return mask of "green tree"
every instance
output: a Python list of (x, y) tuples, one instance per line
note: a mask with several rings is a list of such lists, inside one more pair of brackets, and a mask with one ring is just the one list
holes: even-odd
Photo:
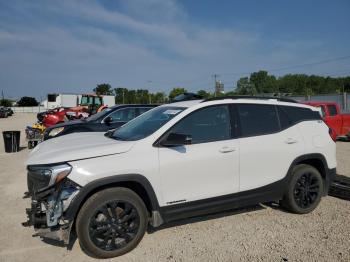
[(257, 92), (260, 93), (269, 93), (278, 92), (278, 86), (276, 81), (276, 77), (272, 75), (268, 75), (268, 72), (266, 71), (260, 70), (262, 71), (255, 72), (250, 75), (250, 82), (255, 85), (254, 86)]
[(9, 107), (13, 106), (12, 105), (12, 102), (10, 100), (6, 99), (1, 99), (0, 102), (0, 106)]
[(140, 89), (136, 90), (136, 99), (137, 103), (145, 104), (149, 104), (150, 100), (150, 94), (148, 90), (143, 89)]
[(161, 92), (158, 92), (154, 94), (151, 94), (151, 102), (154, 104), (162, 104), (166, 102), (166, 97), (165, 93)]
[(126, 88), (119, 87), (114, 89), (115, 99), (115, 103), (118, 104), (125, 104), (126, 102), (126, 98), (128, 93), (128, 89)]
[(29, 97), (25, 96), (23, 97), (17, 102), (18, 106), (27, 107), (34, 106), (38, 106), (39, 103), (37, 101), (34, 97)]
[(104, 84), (99, 84), (92, 90), (98, 95), (113, 95), (113, 91), (110, 84), (102, 83)]
[(254, 84), (250, 82), (249, 78), (247, 77), (242, 77), (244, 78), (240, 78), (237, 82), (237, 84), (236, 93), (239, 95), (253, 95), (257, 94), (257, 90), (255, 88)]
[(205, 99), (207, 99), (211, 97), (211, 94), (208, 92), (204, 90), (199, 90), (197, 93), (197, 95), (199, 95), (203, 97)]
[(178, 87), (176, 87), (172, 89), (169, 94), (169, 99), (171, 100), (175, 98), (175, 97), (179, 95), (187, 92), (188, 91), (184, 88)]

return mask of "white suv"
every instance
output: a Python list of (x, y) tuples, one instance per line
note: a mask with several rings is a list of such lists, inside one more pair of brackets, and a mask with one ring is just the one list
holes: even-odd
[(329, 128), (322, 120), (316, 108), (281, 99), (231, 97), (218, 99), (189, 101), (163, 105), (153, 109), (135, 119), (113, 132), (104, 133), (78, 133), (56, 138), (39, 144), (32, 152), (27, 163), (28, 175), (28, 194), (32, 199), (31, 209), (26, 209), (29, 219), (24, 225), (33, 225), (39, 236), (68, 242), (71, 231), (75, 230), (82, 248), (90, 255), (101, 258), (119, 256), (135, 248), (142, 238), (149, 224), (155, 227), (173, 220), (270, 201), (278, 201), (290, 211), (301, 214), (311, 212), (328, 192), (329, 186), (336, 172), (335, 143), (329, 134)]

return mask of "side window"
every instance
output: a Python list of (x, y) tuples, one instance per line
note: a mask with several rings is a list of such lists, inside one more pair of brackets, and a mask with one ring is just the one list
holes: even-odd
[(247, 104), (238, 104), (238, 111), (240, 123), (241, 135), (244, 136), (253, 136), (267, 134), (276, 132), (280, 130), (277, 114), (275, 106), (271, 105)]
[(124, 108), (117, 110), (112, 113), (109, 115), (112, 119), (112, 122), (127, 122), (131, 120), (136, 117), (136, 108)]
[(184, 134), (192, 136), (192, 144), (203, 143), (231, 139), (231, 129), (230, 116), (229, 109), (227, 105), (222, 105), (218, 106), (211, 106), (206, 108), (200, 109), (192, 113), (188, 116), (181, 120), (174, 126), (170, 132)]
[(278, 111), (279, 117), (281, 128), (284, 129), (289, 127), (293, 125), (293, 123), (286, 112), (285, 113), (285, 109), (284, 111), (281, 106), (279, 106), (277, 107)]
[(337, 115), (337, 110), (335, 105), (327, 105), (327, 106), (329, 113), (330, 116), (334, 116)]
[(321, 115), (317, 111), (313, 111), (310, 109), (301, 107), (289, 106), (278, 106), (280, 110), (280, 112), (282, 112), (286, 114), (291, 122), (291, 125), (302, 121), (309, 120), (317, 120), (321, 119)]

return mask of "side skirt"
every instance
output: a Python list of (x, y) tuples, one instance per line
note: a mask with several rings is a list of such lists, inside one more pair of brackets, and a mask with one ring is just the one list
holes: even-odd
[(203, 215), (247, 206), (267, 202), (276, 201), (282, 199), (284, 193), (287, 185), (288, 185), (286, 176), (284, 179), (262, 187), (255, 189), (222, 196), (201, 200), (185, 203), (161, 207), (160, 210), (161, 217), (163, 218), (164, 222), (168, 222), (180, 219)]

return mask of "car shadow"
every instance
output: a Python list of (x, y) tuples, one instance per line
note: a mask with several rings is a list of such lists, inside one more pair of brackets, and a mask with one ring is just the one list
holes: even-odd
[(72, 231), (70, 235), (69, 243), (67, 244), (66, 244), (62, 241), (52, 239), (43, 237), (41, 237), (41, 241), (45, 242), (44, 243), (58, 247), (66, 248), (67, 250), (71, 251), (77, 239), (77, 237), (74, 231)]
[(337, 137), (337, 142), (350, 142), (350, 139), (345, 137), (339, 137), (338, 139)]
[(164, 224), (158, 227), (156, 227), (148, 226), (147, 233), (150, 234), (154, 233), (161, 230), (173, 227), (186, 225), (189, 224), (211, 220), (221, 218), (239, 214), (252, 212), (265, 209), (265, 207), (259, 204), (260, 205), (256, 205), (243, 208), (229, 210), (210, 214), (201, 216), (197, 216), (174, 221), (167, 223)]

